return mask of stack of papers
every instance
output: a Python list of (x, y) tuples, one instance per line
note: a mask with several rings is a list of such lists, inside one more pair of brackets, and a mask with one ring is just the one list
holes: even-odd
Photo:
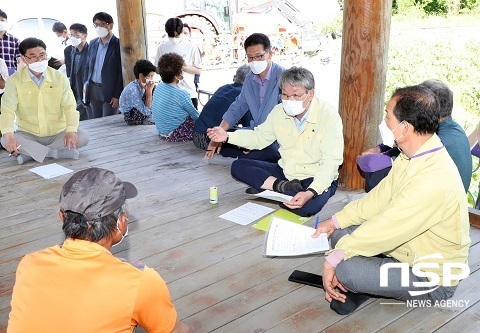
[(260, 205), (252, 203), (247, 203), (239, 207), (221, 215), (219, 217), (241, 225), (246, 225), (251, 223), (274, 211), (274, 209)]
[(56, 163), (46, 165), (30, 169), (29, 171), (30, 171), (46, 179), (54, 178), (55, 177), (73, 172), (73, 170), (64, 167)]
[(264, 251), (266, 256), (294, 256), (324, 252), (330, 250), (327, 234), (323, 233), (317, 238), (310, 237), (315, 233), (315, 229), (310, 227), (294, 223), (275, 217), (273, 217), (269, 230), (266, 236)]

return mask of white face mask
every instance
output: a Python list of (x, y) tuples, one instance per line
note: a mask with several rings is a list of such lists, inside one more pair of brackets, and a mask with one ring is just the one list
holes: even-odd
[(173, 44), (179, 44), (182, 40), (182, 38), (180, 37), (176, 38), (169, 38), (170, 42)]
[(96, 27), (96, 32), (98, 36), (98, 37), (103, 38), (107, 36), (109, 32), (107, 28), (102, 27), (98, 26), (100, 27)]
[(303, 101), (297, 100), (299, 101), (293, 100), (282, 100), (282, 105), (284, 110), (287, 115), (293, 117), (298, 115), (304, 112), (305, 108), (303, 106)]
[(263, 60), (261, 61), (253, 61), (248, 63), (248, 65), (253, 73), (258, 75), (259, 74), (261, 73), (267, 68), (268, 64), (267, 60)]
[[(402, 134), (397, 138), (394, 137), (394, 141), (397, 146), (398, 146), (397, 140), (398, 142), (398, 140), (406, 135), (408, 131), (408, 127), (409, 125), (410, 124), (406, 123), (407, 124), (407, 128), (405, 133)], [(393, 132), (405, 121), (401, 121), (392, 131), (393, 136), (394, 134)]]
[(70, 39), (72, 46), (76, 47), (81, 44), (82, 40), (79, 38), (75, 37), (71, 36), (73, 37), (70, 37)]
[(3, 21), (0, 21), (0, 31), (6, 31), (8, 30), (8, 26), (7, 22)]
[(394, 136), (393, 132), (389, 129), (385, 122), (385, 120), (383, 120), (379, 126), (380, 136), (381, 134), (382, 139), (382, 143), (387, 146), (392, 147), (393, 147), (395, 139)]
[(38, 73), (42, 73), (47, 69), (48, 65), (48, 60), (43, 60), (43, 61), (31, 63), (32, 64), (28, 64), (29, 69), (33, 71)]
[[(117, 229), (121, 235), (122, 237), (120, 241), (115, 244), (112, 244), (112, 247), (119, 245), (124, 239), (128, 234), (128, 223), (127, 226), (127, 230), (125, 234), (122, 234), (122, 233), (119, 227), (118, 222), (117, 220)], [(128, 219), (127, 220), (128, 222)]]
[(59, 36), (57, 37), (59, 41), (63, 43), (66, 39), (64, 36)]

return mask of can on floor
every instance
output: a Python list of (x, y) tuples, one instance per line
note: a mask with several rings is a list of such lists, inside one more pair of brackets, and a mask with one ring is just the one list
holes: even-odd
[(210, 203), (213, 204), (217, 204), (218, 202), (218, 188), (214, 186), (211, 186), (210, 189)]

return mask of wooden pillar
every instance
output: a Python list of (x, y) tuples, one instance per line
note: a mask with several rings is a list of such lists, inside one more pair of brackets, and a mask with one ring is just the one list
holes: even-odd
[(122, 64), (122, 71), (124, 86), (135, 79), (133, 72), (133, 68), (136, 61), (140, 59), (147, 59), (147, 42), (146, 19), (145, 0), (116, 0), (117, 8), (119, 36), (120, 40)]
[(356, 158), (364, 149), (372, 147), (378, 144), (378, 126), (383, 116), (384, 108), (386, 77), (392, 4), (392, 0), (345, 0), (344, 5), (342, 53), (340, 80), (339, 111), (342, 118), (345, 144), (344, 162), (340, 172), (340, 184), (346, 188), (357, 189), (364, 188), (364, 180), (357, 168)]

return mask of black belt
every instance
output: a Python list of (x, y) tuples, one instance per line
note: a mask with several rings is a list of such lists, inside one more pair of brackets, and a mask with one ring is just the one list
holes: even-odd
[(96, 86), (101, 87), (102, 87), (102, 84), (101, 83), (97, 83), (93, 81), (90, 81), (90, 83)]

